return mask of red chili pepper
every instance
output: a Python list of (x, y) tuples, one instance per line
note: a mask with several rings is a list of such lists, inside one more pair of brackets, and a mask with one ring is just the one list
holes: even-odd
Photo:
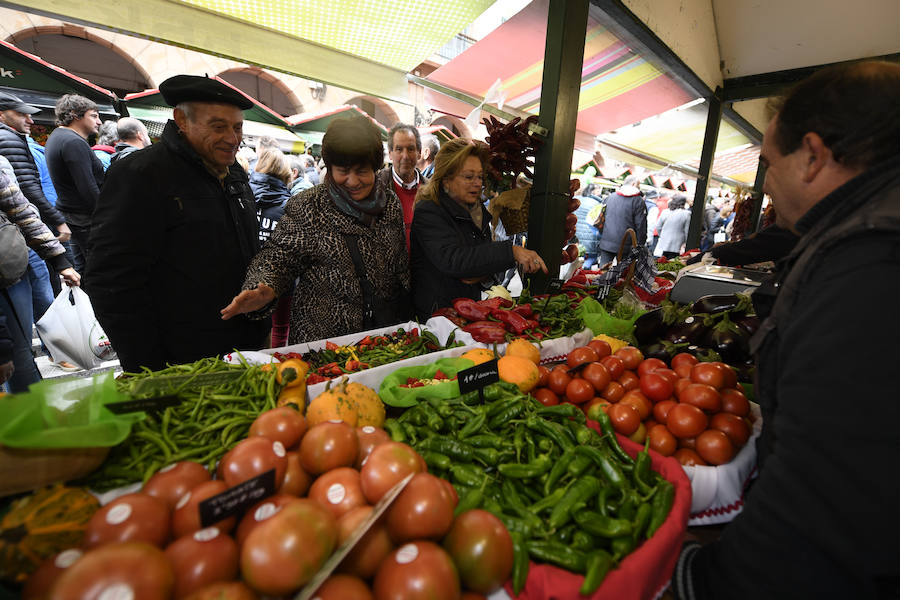
[[(573, 288), (584, 289), (585, 287), (584, 282), (578, 281), (574, 278), (567, 281), (563, 284), (563, 289), (568, 288)], [(586, 278), (584, 280), (586, 283)]]
[(525, 303), (516, 306), (511, 309), (514, 312), (526, 318), (532, 317), (533, 313), (530, 303)]
[(587, 284), (587, 277), (583, 271), (579, 270), (567, 283), (576, 283)]
[(372, 336), (367, 335), (366, 337), (361, 340), (358, 344), (360, 346), (369, 346), (374, 345), (373, 341), (371, 337)]
[(477, 341), (483, 343), (501, 343), (505, 342), (507, 332), (499, 323), (488, 321), (476, 321), (461, 328), (468, 333)]
[(306, 379), (307, 386), (327, 381), (330, 379), (323, 376), (315, 373), (309, 375)]
[(520, 334), (526, 329), (528, 329), (528, 320), (521, 315), (513, 311), (500, 309), (491, 310), (491, 316), (496, 318), (506, 325), (516, 334)]
[(419, 329), (417, 328), (413, 328), (410, 332), (411, 337), (416, 338), (420, 337), (419, 336)]
[(326, 342), (325, 346), (326, 350), (336, 350), (340, 347), (338, 345), (330, 341), (326, 341)]
[(435, 374), (433, 378), (439, 380), (443, 380), (448, 379), (447, 375), (445, 374), (440, 370), (438, 370)]
[(485, 308), (490, 310), (502, 308), (508, 308), (513, 306), (513, 302), (504, 298), (500, 297), (495, 297), (483, 300), (477, 302), (478, 305)]
[(486, 319), (490, 311), (480, 306), (473, 300), (466, 298), (454, 300), (453, 307), (460, 316), (471, 321), (481, 321)]

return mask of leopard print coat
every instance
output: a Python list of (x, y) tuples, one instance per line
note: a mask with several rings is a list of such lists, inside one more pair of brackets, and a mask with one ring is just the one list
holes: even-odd
[[(273, 288), (277, 296), (289, 291), (295, 278), (299, 280), (292, 297), (289, 343), (293, 344), (335, 337), (363, 330), (363, 303), (360, 283), (356, 276), (352, 259), (342, 234), (358, 235), (360, 251), (367, 275), (380, 298), (409, 297), (410, 278), (401, 205), (394, 192), (386, 188), (387, 203), (384, 211), (370, 228), (338, 210), (329, 196), (327, 184), (321, 184), (296, 194), (286, 203), (284, 215), (267, 243), (254, 258), (248, 268), (243, 289), (251, 289), (261, 282)], [(265, 309), (250, 314), (251, 318), (264, 318), (274, 310), (274, 303)]]

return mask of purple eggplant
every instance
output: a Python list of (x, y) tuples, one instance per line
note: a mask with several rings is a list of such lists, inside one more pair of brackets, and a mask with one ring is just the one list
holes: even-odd
[(729, 312), (735, 315), (740, 314), (746, 314), (752, 311), (752, 303), (749, 295), (743, 294), (728, 294), (726, 295), (710, 295), (702, 297), (695, 301), (691, 306), (691, 312), (695, 314), (716, 314), (724, 312)]
[(705, 315), (694, 315), (687, 318), (682, 322), (671, 327), (669, 329), (664, 337), (666, 341), (676, 344), (680, 344), (684, 343), (695, 344), (700, 343), (704, 338), (710, 328), (704, 322)]
[(663, 308), (657, 308), (644, 313), (635, 320), (633, 334), (639, 345), (644, 345), (661, 337), (666, 331), (666, 326), (663, 320)]
[(759, 317), (755, 315), (744, 315), (737, 317), (733, 317), (732, 320), (735, 324), (749, 335), (753, 335), (758, 329), (761, 323)]
[(661, 340), (655, 343), (640, 347), (641, 351), (645, 358), (657, 358), (669, 364), (674, 356), (686, 349), (687, 344), (674, 344), (665, 340)]
[(702, 343), (720, 354), (724, 362), (733, 365), (745, 363), (749, 357), (749, 334), (732, 322), (726, 312), (708, 331)]

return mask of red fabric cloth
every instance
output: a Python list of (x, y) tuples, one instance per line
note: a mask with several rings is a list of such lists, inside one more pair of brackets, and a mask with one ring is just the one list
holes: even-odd
[[(655, 598), (667, 586), (679, 555), (687, 525), (691, 502), (691, 484), (679, 462), (672, 457), (664, 457), (651, 450), (652, 468), (675, 486), (675, 499), (669, 516), (651, 539), (647, 540), (621, 562), (618, 567), (608, 573), (601, 586), (590, 598), (624, 600), (649, 600)], [(517, 598), (513, 595), (511, 581), (506, 582), (505, 589), (510, 596), (522, 600), (573, 600), (586, 598), (578, 592), (584, 577), (554, 566), (531, 562), (525, 587)], [(617, 435), (618, 441), (631, 456), (636, 456), (644, 447)], [(589, 420), (587, 424), (599, 432), (596, 422)]]
[(410, 249), (410, 237), (411, 225), (413, 217), (413, 208), (418, 187), (409, 190), (397, 185), (395, 181), (392, 187), (400, 200), (403, 214), (407, 252), (409, 253)]

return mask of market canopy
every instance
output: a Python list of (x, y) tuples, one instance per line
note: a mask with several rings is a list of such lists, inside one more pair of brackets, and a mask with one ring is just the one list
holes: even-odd
[(386, 136), (388, 129), (383, 125), (355, 105), (345, 104), (322, 111), (309, 112), (301, 113), (287, 117), (286, 122), (292, 126), (295, 130), (307, 132), (319, 132), (324, 133), (331, 122), (337, 118), (362, 117), (369, 119), (379, 130), (383, 136)]
[(0, 67), (2, 71), (0, 90), (18, 96), (27, 103), (41, 109), (38, 120), (55, 122), (54, 109), (56, 100), (64, 94), (75, 93), (88, 98), (98, 104), (98, 110), (103, 117), (117, 119), (118, 113), (115, 107), (116, 97), (112, 92), (94, 84), (57, 66), (47, 62), (0, 39)]
[(404, 103), (410, 103), (406, 73), (425, 60), (478, 17), (495, 0), (419, 0), (404, 3), (360, 2), (356, 0), (282, 0), (275, 2), (256, 0), (145, 0), (99, 6), (92, 0), (12, 0), (6, 5), (201, 51)]

